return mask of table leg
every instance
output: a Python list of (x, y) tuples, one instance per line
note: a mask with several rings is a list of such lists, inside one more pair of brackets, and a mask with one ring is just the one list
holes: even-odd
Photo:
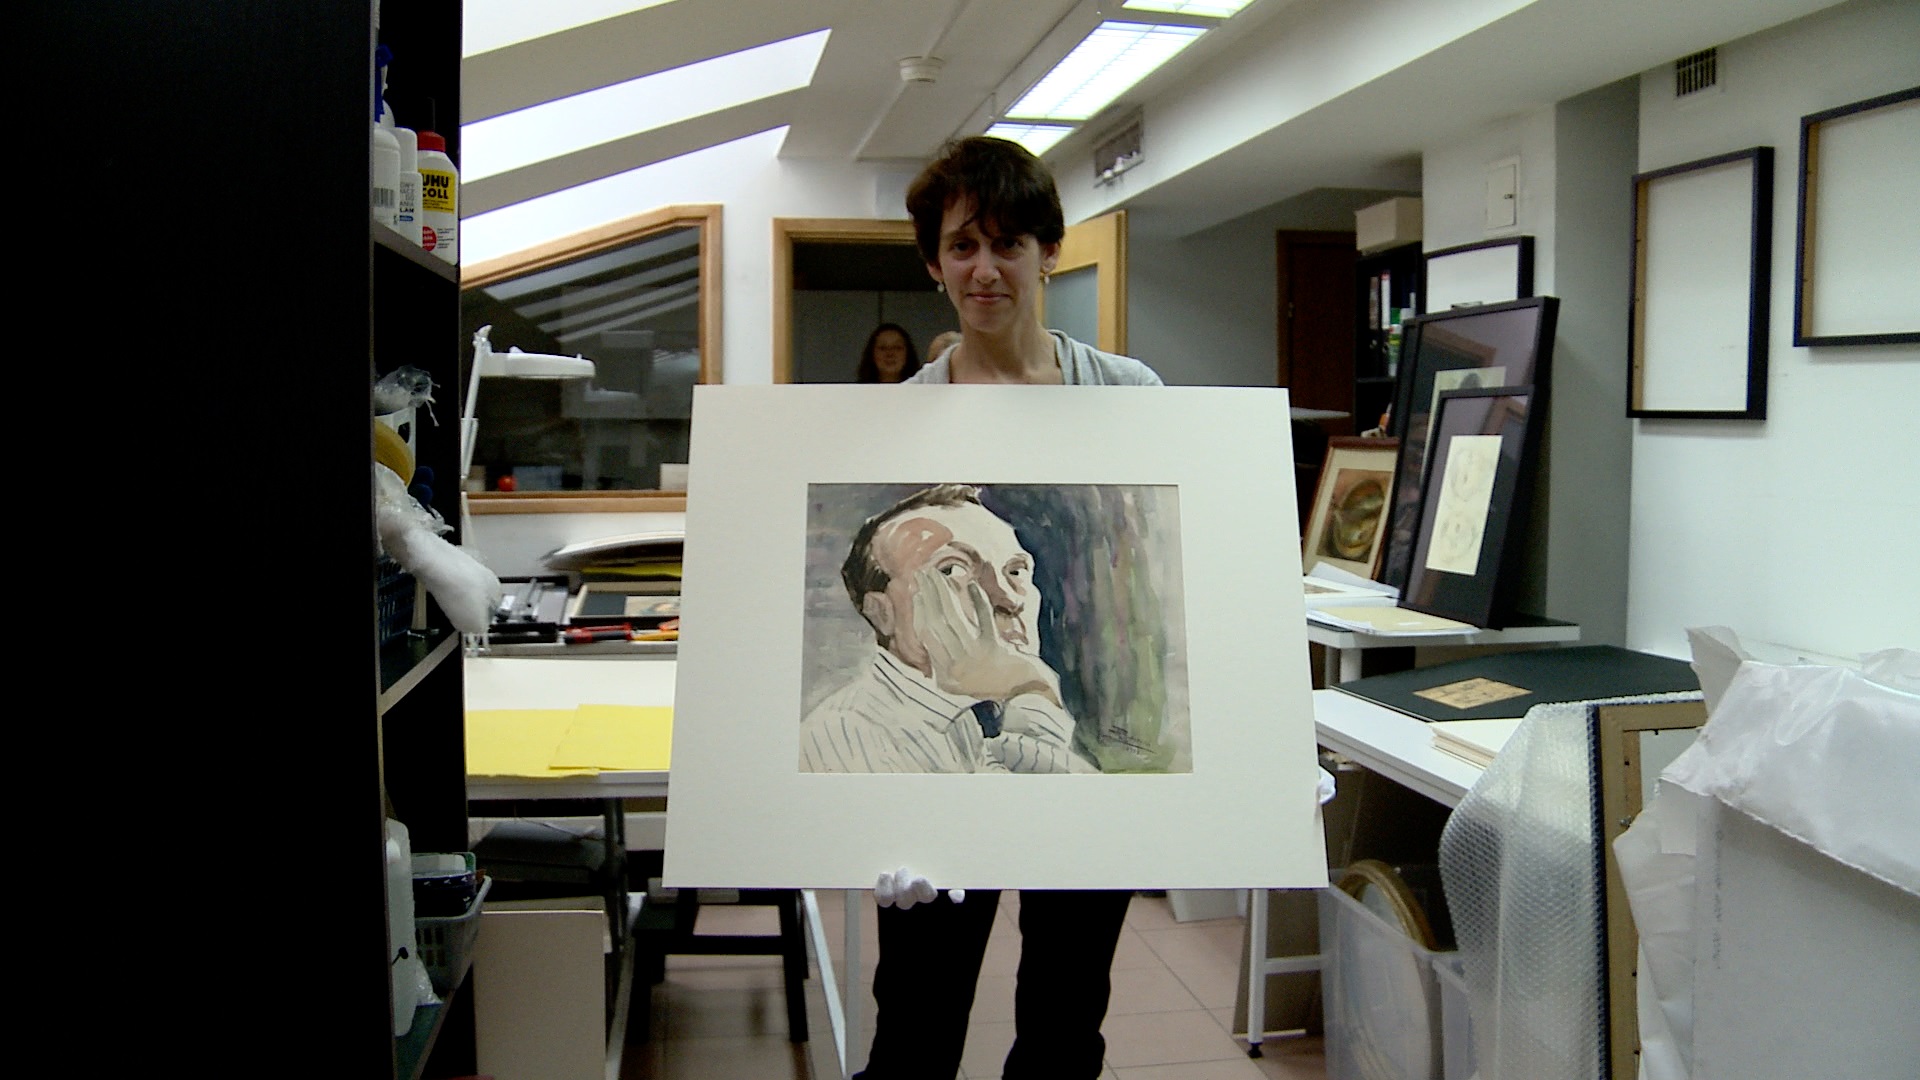
[(1268, 896), (1267, 889), (1249, 889), (1248, 904), (1249, 951), (1248, 962), (1247, 1025), (1248, 1056), (1257, 1058), (1261, 1056), (1265, 1022), (1265, 991), (1266, 987)]

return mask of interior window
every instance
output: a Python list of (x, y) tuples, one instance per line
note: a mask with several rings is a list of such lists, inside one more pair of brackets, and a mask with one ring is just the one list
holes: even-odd
[[(521, 493), (646, 491), (684, 488), (672, 466), (686, 463), (693, 387), (712, 379), (718, 315), (714, 271), (718, 207), (700, 211), (664, 211), (471, 269), (462, 284), (462, 335), (469, 348), (482, 327), (495, 363), (482, 367), (475, 404), (476, 432), (468, 490)], [(549, 356), (585, 359), (592, 366), (535, 362)]]

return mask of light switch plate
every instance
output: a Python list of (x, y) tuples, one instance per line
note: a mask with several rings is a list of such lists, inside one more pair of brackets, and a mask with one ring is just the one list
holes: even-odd
[(1486, 225), (1487, 229), (1511, 228), (1517, 225), (1517, 181), (1519, 161), (1517, 157), (1493, 162), (1489, 167), (1486, 194)]

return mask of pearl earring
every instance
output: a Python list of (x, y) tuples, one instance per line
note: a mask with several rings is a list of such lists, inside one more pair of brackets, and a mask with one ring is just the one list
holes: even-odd
[(937, 293), (944, 294), (945, 291), (944, 282), (936, 282), (935, 287)]

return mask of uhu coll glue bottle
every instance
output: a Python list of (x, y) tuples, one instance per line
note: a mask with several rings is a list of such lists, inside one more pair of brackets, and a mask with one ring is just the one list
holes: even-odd
[(458, 226), (457, 205), (459, 181), (457, 171), (445, 151), (445, 139), (435, 132), (422, 130), (417, 133), (417, 149), (418, 168), (421, 179), (420, 198), (422, 247), (451, 264), (458, 265)]

